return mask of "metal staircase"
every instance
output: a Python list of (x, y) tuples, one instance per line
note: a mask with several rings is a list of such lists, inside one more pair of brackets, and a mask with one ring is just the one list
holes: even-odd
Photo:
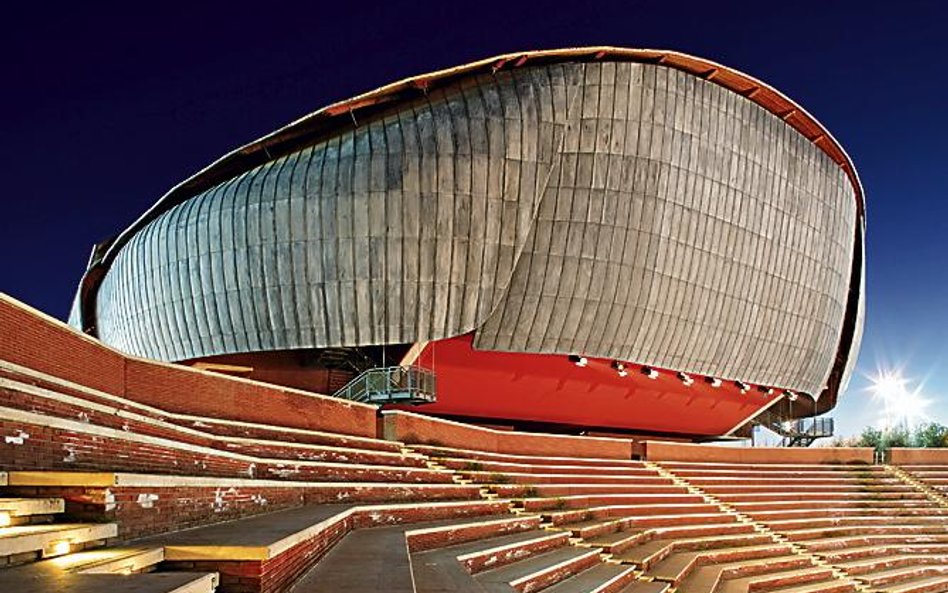
[(417, 366), (392, 366), (371, 368), (363, 371), (335, 393), (335, 397), (353, 401), (379, 405), (393, 403), (417, 405), (436, 402), (436, 384), (434, 372)]
[(832, 418), (826, 417), (790, 420), (781, 421), (777, 420), (769, 420), (764, 426), (782, 437), (780, 447), (809, 447), (816, 439), (834, 436), (834, 423)]

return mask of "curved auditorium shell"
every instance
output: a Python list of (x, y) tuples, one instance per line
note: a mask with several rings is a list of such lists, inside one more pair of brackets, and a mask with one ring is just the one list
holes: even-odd
[[(762, 82), (712, 62), (668, 51), (587, 48), (508, 55), (403, 81), (320, 110), (222, 158), (168, 193), (126, 231), (96, 249), (76, 299), (71, 321), (111, 345), (135, 355), (171, 361), (236, 361), (250, 369), (271, 367), (319, 368), (320, 352), (354, 350), (373, 360), (383, 344), (411, 361), (433, 366), (439, 378), (439, 401), (418, 411), (502, 423), (703, 436), (730, 434), (763, 413), (810, 415), (832, 408), (852, 369), (861, 335), (864, 213), (862, 189), (850, 159), (830, 134), (806, 111)], [(585, 366), (572, 365), (567, 355), (584, 356)], [(637, 370), (619, 377), (620, 367)]]

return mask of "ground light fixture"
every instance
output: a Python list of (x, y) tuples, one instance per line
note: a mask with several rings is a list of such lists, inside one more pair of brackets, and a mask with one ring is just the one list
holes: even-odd
[(715, 377), (707, 376), (709, 377), (705, 377), (705, 382), (714, 388), (719, 388), (722, 384), (721, 380)]
[(577, 355), (573, 354), (568, 357), (570, 361), (579, 367), (586, 367), (588, 364), (588, 359), (584, 356)]
[(43, 557), (48, 558), (68, 554), (71, 550), (71, 545), (69, 540), (57, 540), (49, 543), (43, 550)]
[(619, 361), (614, 361), (611, 366), (617, 373), (621, 377), (625, 377), (629, 374), (626, 369), (625, 364)]
[(694, 382), (694, 380), (691, 376), (686, 373), (682, 372), (678, 372), (676, 376), (683, 384), (687, 387), (691, 386)]

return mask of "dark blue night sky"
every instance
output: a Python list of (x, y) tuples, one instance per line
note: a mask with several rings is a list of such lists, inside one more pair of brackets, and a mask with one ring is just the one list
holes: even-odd
[(868, 320), (857, 376), (835, 414), (842, 433), (854, 433), (880, 415), (865, 387), (878, 367), (899, 368), (931, 403), (926, 410), (935, 419), (948, 423), (948, 267), (948, 149), (948, 3), (938, 1), (700, 2), (578, 2), (529, 6), (464, 2), (327, 3), (318, 1), (296, 4), (287, 2), (227, 3), (146, 9), (140, 3), (75, 3), (70, 7), (34, 2), (6, 8), (0, 44), (3, 65), (0, 120), (3, 194), (0, 215), (0, 290), (63, 319), (92, 244), (119, 231), (174, 184), (227, 151), (319, 107), (400, 78), (505, 52), (582, 45), (610, 45), (675, 49), (712, 59), (754, 75), (783, 91), (822, 121), (850, 153), (866, 187), (868, 218)]

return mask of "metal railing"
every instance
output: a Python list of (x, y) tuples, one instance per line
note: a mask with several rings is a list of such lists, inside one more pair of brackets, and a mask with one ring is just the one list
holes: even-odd
[(367, 369), (354, 378), (345, 386), (334, 394), (334, 396), (352, 401), (374, 404), (396, 403), (414, 405), (436, 402), (436, 382), (434, 372), (417, 366), (393, 366)]
[(770, 422), (767, 427), (782, 437), (781, 446), (794, 447), (806, 447), (812, 444), (816, 439), (830, 437), (834, 435), (834, 423), (832, 418), (828, 417), (812, 418)]

